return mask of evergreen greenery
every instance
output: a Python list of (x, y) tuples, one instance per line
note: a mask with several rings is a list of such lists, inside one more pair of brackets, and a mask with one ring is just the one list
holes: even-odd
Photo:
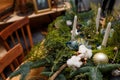
[[(101, 64), (99, 65), (94, 67), (88, 66), (77, 69), (79, 70), (74, 71), (70, 74), (71, 76), (72, 77), (78, 74), (79, 74), (83, 73), (89, 76), (89, 80), (103, 80), (103, 78), (101, 77), (103, 77), (102, 73), (106, 73), (120, 67), (120, 64), (103, 64), (105, 65)], [(109, 79), (108, 78), (108, 80), (109, 80)]]

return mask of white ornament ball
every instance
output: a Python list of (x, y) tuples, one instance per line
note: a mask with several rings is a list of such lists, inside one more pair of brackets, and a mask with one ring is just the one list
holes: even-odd
[(97, 53), (93, 56), (93, 60), (95, 64), (103, 64), (108, 63), (109, 59), (108, 61), (108, 56), (106, 54), (102, 53)]
[(69, 27), (70, 26), (72, 25), (72, 21), (71, 20), (67, 20), (66, 23)]

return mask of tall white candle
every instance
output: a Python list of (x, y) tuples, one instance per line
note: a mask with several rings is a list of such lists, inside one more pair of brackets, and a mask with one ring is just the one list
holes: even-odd
[(75, 40), (76, 32), (77, 20), (77, 16), (75, 14), (74, 19), (74, 21), (72, 31), (71, 39), (72, 41)]
[(98, 32), (100, 19), (101, 9), (102, 8), (98, 8), (98, 11), (96, 19), (96, 32)]
[(107, 42), (110, 32), (111, 26), (111, 22), (109, 22), (106, 29), (102, 43), (102, 45), (106, 47)]

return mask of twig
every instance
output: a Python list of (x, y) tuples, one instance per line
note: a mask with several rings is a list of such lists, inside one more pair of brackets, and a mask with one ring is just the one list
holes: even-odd
[(62, 70), (66, 67), (67, 67), (67, 64), (66, 63), (62, 65), (59, 69), (60, 70), (58, 70), (48, 79), (50, 80), (54, 80)]
[(112, 62), (113, 64), (118, 54), (118, 49), (116, 47), (115, 51), (115, 55)]

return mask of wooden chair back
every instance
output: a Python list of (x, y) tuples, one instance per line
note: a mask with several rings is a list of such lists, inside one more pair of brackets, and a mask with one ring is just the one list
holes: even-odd
[(29, 24), (29, 20), (28, 17), (26, 17), (20, 20), (15, 22), (8, 26), (0, 32), (0, 39), (3, 44), (7, 50), (12, 49), (10, 48), (14, 47), (14, 45), (18, 44), (16, 43), (21, 43), (25, 51), (29, 52), (31, 48), (32, 46), (33, 48), (33, 43), (32, 36)]
[(11, 71), (14, 71), (16, 67), (17, 67), (21, 64), (19, 62), (17, 66), (16, 66), (12, 64), (13, 62), (13, 61), (17, 60), (18, 56), (19, 56), (23, 53), (23, 49), (21, 45), (22, 44), (18, 44), (16, 45), (12, 48), (9, 50), (8, 51), (6, 55), (1, 58), (0, 59), (0, 74), (3, 80), (5, 80), (7, 77), (4, 72), (4, 69), (9, 66), (10, 66)]

